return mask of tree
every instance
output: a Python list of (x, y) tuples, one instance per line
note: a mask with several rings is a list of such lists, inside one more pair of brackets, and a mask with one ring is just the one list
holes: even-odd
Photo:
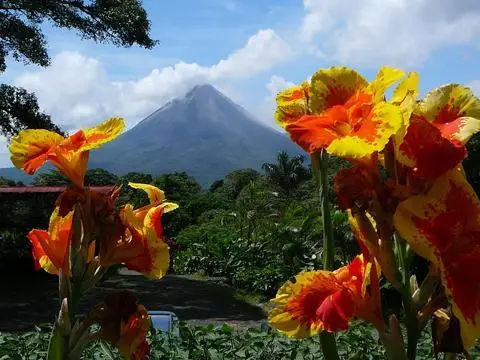
[[(41, 24), (47, 22), (61, 28), (76, 29), (81, 37), (99, 42), (111, 43), (115, 45), (128, 47), (137, 44), (150, 50), (157, 42), (149, 37), (150, 24), (146, 13), (139, 0), (1, 0), (0, 5), (0, 73), (6, 70), (6, 59), (10, 54), (15, 60), (47, 67), (50, 63), (45, 36), (40, 28)], [(0, 134), (10, 137), (23, 128), (44, 128), (56, 131), (60, 130), (51, 121), (49, 116), (39, 111), (36, 97), (23, 89), (3, 84), (0, 90)]]
[(64, 174), (57, 170), (51, 170), (50, 172), (40, 173), (35, 177), (33, 181), (33, 185), (38, 186), (68, 186), (72, 184)]
[(194, 178), (190, 176), (184, 172), (175, 172), (161, 175), (153, 181), (153, 184), (164, 191), (167, 198), (169, 200), (178, 202), (182, 205), (186, 203), (192, 196), (200, 192), (201, 188), (200, 184)]
[(235, 200), (244, 188), (251, 182), (259, 178), (260, 174), (256, 170), (247, 168), (248, 169), (242, 169), (236, 170), (232, 172), (227, 175), (224, 182), (222, 191), (223, 191), (229, 200)]
[(100, 186), (113, 185), (119, 183), (119, 178), (115, 175), (101, 168), (97, 168), (93, 169), (86, 170), (85, 179), (85, 186)]
[(265, 163), (261, 166), (266, 173), (267, 178), (271, 183), (275, 185), (284, 193), (286, 197), (290, 197), (297, 190), (301, 183), (307, 180), (311, 177), (310, 171), (305, 167), (303, 165), (305, 158), (301, 155), (290, 158), (287, 152), (283, 151), (278, 153), (277, 159), (277, 163)]
[(11, 187), (16, 185), (15, 181), (8, 179), (4, 177), (0, 176), (0, 187)]

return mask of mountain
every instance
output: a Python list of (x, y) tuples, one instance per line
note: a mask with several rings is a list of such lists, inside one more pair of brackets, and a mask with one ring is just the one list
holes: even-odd
[[(134, 127), (100, 149), (92, 151), (90, 157), (90, 168), (100, 167), (120, 175), (133, 171), (149, 173), (155, 176), (166, 172), (184, 171), (193, 176), (202, 184), (206, 185), (217, 179), (224, 177), (228, 172), (242, 168), (260, 169), (263, 163), (274, 161), (278, 151), (285, 150), (293, 155), (301, 153), (301, 149), (291, 142), (287, 136), (258, 122), (244, 109), (230, 100), (211, 85), (199, 85), (190, 90), (184, 97), (175, 99), (151, 114)], [(0, 169), (1, 176), (5, 169)]]

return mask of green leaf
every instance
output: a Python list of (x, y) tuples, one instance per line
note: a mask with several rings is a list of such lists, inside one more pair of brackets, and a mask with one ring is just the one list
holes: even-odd
[(111, 360), (115, 360), (115, 356), (112, 353), (110, 349), (106, 343), (102, 341), (99, 342), (100, 347), (102, 350), (106, 358), (106, 359)]
[(47, 360), (63, 360), (66, 358), (65, 355), (67, 351), (68, 347), (68, 340), (61, 332), (59, 327), (57, 323), (55, 323), (54, 327), (51, 334), (48, 351)]

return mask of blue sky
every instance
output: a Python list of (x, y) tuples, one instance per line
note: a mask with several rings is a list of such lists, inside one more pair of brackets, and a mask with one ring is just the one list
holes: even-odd
[[(60, 125), (69, 130), (93, 124), (113, 115), (124, 116), (130, 127), (173, 97), (181, 96), (197, 83), (211, 83), (248, 110), (260, 121), (274, 127), (272, 116), (275, 92), (308, 78), (318, 68), (339, 64), (353, 67), (371, 79), (381, 64), (398, 66), (405, 70), (417, 70), (421, 74), (421, 92), (448, 82), (468, 83), (478, 94), (480, 87), (480, 4), (477, 0), (260, 0), (143, 0), (152, 24), (151, 36), (161, 43), (151, 51), (135, 47), (126, 49), (82, 40), (73, 32), (44, 25), (53, 66), (46, 69), (10, 61), (1, 81), (25, 87), (37, 94), (41, 106)], [(0, 168), (9, 164), (4, 140), (0, 139)]]

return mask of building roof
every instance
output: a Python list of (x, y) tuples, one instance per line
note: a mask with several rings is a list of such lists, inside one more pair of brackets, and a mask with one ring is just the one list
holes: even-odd
[[(62, 192), (68, 188), (67, 186), (16, 186), (12, 187), (8, 186), (6, 187), (0, 187), (0, 193), (58, 193)], [(113, 189), (114, 185), (107, 186), (94, 186), (88, 187), (91, 189), (101, 193), (108, 193)]]

